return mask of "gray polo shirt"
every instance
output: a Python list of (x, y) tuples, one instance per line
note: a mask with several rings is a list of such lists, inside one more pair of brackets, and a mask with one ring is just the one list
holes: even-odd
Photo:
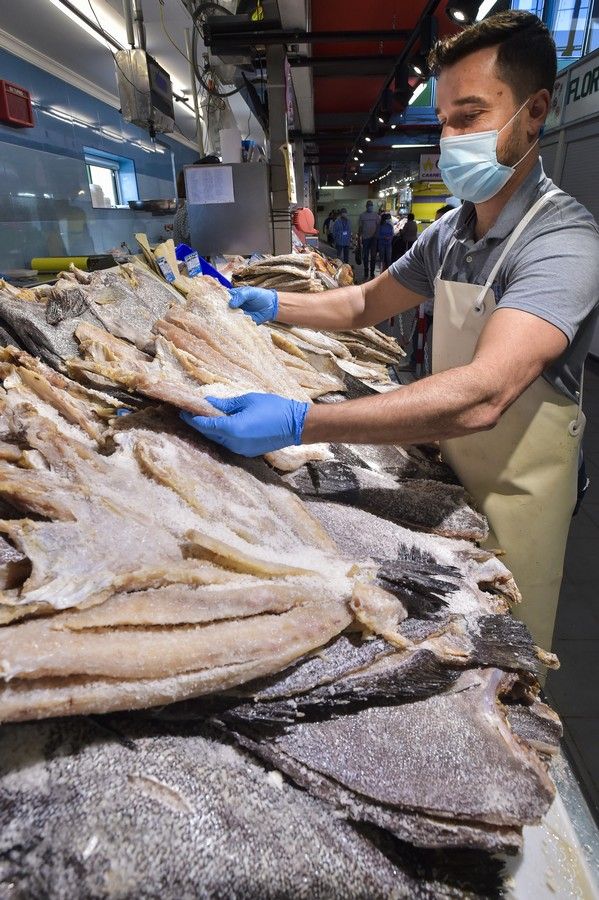
[(359, 217), (359, 232), (362, 237), (367, 240), (375, 236), (380, 222), (380, 217), (375, 211), (363, 211)]
[[(599, 229), (591, 214), (567, 193), (559, 192), (544, 205), (512, 248), (502, 265), (493, 285), (497, 306), (523, 310), (549, 322), (561, 330), (568, 339), (568, 346), (560, 358), (544, 373), (544, 377), (562, 393), (577, 400), (583, 363), (587, 353), (599, 311)], [(423, 296), (433, 296), (435, 279), (454, 232), (456, 239), (445, 263), (442, 277), (447, 280), (483, 285), (500, 255), (511, 233), (537, 199), (556, 185), (544, 174), (540, 159), (530, 174), (506, 205), (493, 226), (482, 239), (477, 241), (474, 235), (475, 213), (474, 204), (467, 202), (428, 227), (408, 252), (388, 269), (402, 285)]]

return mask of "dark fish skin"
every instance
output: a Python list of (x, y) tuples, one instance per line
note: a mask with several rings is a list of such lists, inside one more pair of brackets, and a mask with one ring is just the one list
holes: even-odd
[(522, 825), (539, 822), (553, 800), (554, 789), (545, 767), (535, 752), (513, 737), (498, 697), (505, 674), (496, 669), (467, 671), (449, 690), (420, 701), (394, 706), (375, 706), (322, 720), (298, 722), (268, 741), (275, 759), (278, 751), (319, 775), (338, 783), (358, 797), (394, 810), (416, 812), (445, 820), (458, 820), (472, 826), (483, 825), (520, 830)]
[(488, 527), (485, 518), (469, 505), (467, 494), (462, 487), (435, 481), (422, 479), (398, 481), (390, 475), (352, 466), (348, 466), (335, 461), (309, 463), (284, 477), (284, 481), (295, 489), (301, 497), (328, 500), (350, 505), (406, 527), (430, 532), (444, 536), (482, 542), (488, 536)]
[(0, 735), (0, 894), (3, 900), (159, 900), (296, 900), (393, 900), (480, 895), (456, 893), (437, 879), (428, 882), (424, 873), (416, 880), (399, 855), (393, 861), (370, 840), (340, 818), (325, 803), (268, 774), (263, 767), (207, 730), (160, 727), (128, 717), (108, 719), (127, 741), (117, 740), (85, 719), (69, 719), (4, 727)]
[[(322, 799), (354, 821), (365, 822), (385, 830), (395, 838), (427, 853), (444, 851), (439, 860), (439, 870), (448, 878), (448, 869), (459, 857), (453, 848), (459, 848), (460, 852), (483, 851), (471, 854), (470, 864), (486, 860), (488, 874), (493, 878), (493, 859), (486, 854), (500, 852), (513, 854), (521, 848), (522, 840), (518, 830), (509, 827), (491, 828), (478, 824), (429, 816), (424, 813), (394, 808), (348, 790), (335, 779), (326, 776), (303, 764), (272, 741), (254, 739), (245, 732), (235, 734), (238, 743), (269, 764), (283, 772), (312, 795)], [(485, 897), (496, 897), (494, 888), (483, 891)], [(465, 868), (460, 870), (462, 880), (466, 872), (473, 874), (471, 869)], [(465, 897), (471, 894), (459, 892), (448, 896)]]
[(221, 717), (229, 726), (235, 728), (245, 724), (253, 726), (261, 731), (268, 730), (275, 731), (301, 720), (319, 721), (324, 717), (343, 714), (373, 705), (385, 705), (420, 700), (441, 692), (456, 681), (460, 675), (460, 671), (445, 665), (429, 649), (417, 649), (413, 651), (391, 653), (381, 657), (368, 666), (295, 696), (267, 701), (256, 700), (230, 708)]
[(513, 731), (528, 744), (540, 752), (552, 755), (558, 752), (563, 732), (563, 728), (558, 716), (546, 704), (536, 701), (529, 706), (518, 704), (510, 705), (506, 707), (507, 718)]

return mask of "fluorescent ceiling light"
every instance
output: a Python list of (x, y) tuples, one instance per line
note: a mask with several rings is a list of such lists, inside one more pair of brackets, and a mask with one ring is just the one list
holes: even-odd
[(344, 186), (344, 182), (340, 179), (338, 179), (336, 183), (342, 187)]
[(478, 12), (476, 16), (476, 21), (480, 21), (487, 16), (496, 4), (498, 0), (483, 0), (479, 8)]
[[(83, 30), (105, 47), (112, 52), (116, 49), (109, 41), (90, 26), (86, 21), (60, 2), (60, 0), (49, 0), (49, 2)], [(88, 0), (79, 0), (76, 4), (82, 16), (91, 21), (93, 20), (93, 11), (89, 4)], [(101, 14), (99, 11), (98, 16), (102, 28), (116, 41), (120, 43), (119, 38), (112, 34), (112, 21), (110, 31), (102, 21)], [(126, 34), (123, 30), (123, 38)]]
[(434, 143), (409, 143), (405, 144), (393, 144), (391, 149), (403, 149), (420, 148), (435, 147), (438, 145)]
[(409, 101), (408, 105), (412, 105), (415, 101), (425, 90), (429, 82), (423, 82), (415, 89)]
[(362, 167), (364, 166), (364, 162), (360, 162), (359, 166)]
[(321, 192), (322, 191), (337, 190), (343, 189), (344, 185), (325, 185), (320, 187)]

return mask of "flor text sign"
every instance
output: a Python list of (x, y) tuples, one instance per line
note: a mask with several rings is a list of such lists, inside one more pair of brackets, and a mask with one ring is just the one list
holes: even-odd
[(590, 117), (599, 114), (599, 52), (596, 51), (577, 63), (560, 72), (555, 85), (552, 100), (551, 110), (546, 122), (546, 130), (549, 131)]

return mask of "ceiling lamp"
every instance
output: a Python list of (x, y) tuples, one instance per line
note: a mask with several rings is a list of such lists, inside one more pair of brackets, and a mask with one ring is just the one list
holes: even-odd
[(363, 155), (364, 152), (363, 149), (359, 148), (358, 149), (358, 154)]
[(355, 161), (359, 161), (359, 157), (358, 156), (354, 156), (353, 158)]
[(418, 77), (424, 79), (428, 78), (429, 74), (429, 69), (425, 55), (422, 53), (418, 53), (410, 60), (409, 65), (414, 74)]
[(367, 135), (368, 136), (365, 136), (364, 140), (369, 143), (372, 141), (371, 137)]
[(447, 7), (446, 12), (450, 19), (460, 25), (468, 25), (473, 23), (476, 19), (479, 8), (481, 4), (481, 0), (454, 0), (454, 2), (450, 2)]
[(377, 121), (381, 125), (387, 125), (391, 117), (391, 113), (387, 110), (382, 108), (378, 110), (376, 115)]
[(344, 186), (344, 181), (342, 179), (338, 179), (337, 182), (338, 185), (343, 186)]

